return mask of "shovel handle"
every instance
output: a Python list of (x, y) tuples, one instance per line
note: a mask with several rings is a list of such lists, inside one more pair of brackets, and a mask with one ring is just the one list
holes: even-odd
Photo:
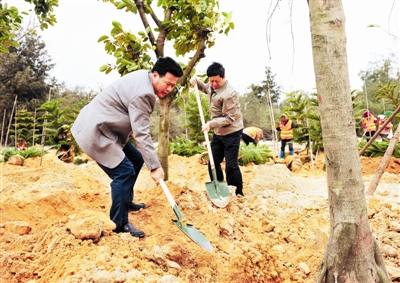
[(172, 196), (163, 179), (160, 179), (160, 184), (169, 202), (174, 212), (178, 219), (178, 221), (180, 221), (184, 218), (183, 217), (177, 205)]
[(172, 208), (176, 205), (176, 203), (173, 198), (163, 179), (159, 179), (161, 180), (159, 181), (162, 188)]
[[(208, 135), (208, 131), (204, 131), (204, 134), (207, 148), (210, 162), (211, 169), (215, 167), (212, 153), (209, 139)], [(205, 125), (205, 121), (201, 103), (200, 97), (197, 84), (195, 86), (195, 92), (199, 110), (201, 121), (203, 127)]]

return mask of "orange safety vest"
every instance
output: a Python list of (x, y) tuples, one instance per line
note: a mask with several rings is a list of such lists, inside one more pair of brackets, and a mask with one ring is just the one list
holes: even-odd
[(366, 117), (362, 119), (363, 126), (364, 130), (364, 132), (371, 132), (376, 131), (376, 126), (374, 122), (377, 119), (372, 115), (367, 117)]
[(293, 134), (292, 121), (290, 120), (289, 119), (285, 126), (282, 122), (280, 125), (281, 133), (280, 135), (281, 139), (286, 140), (294, 139), (293, 138)]

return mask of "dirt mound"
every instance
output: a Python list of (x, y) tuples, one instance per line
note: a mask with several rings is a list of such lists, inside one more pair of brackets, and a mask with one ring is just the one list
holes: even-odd
[[(146, 233), (146, 238), (138, 239), (126, 234), (116, 234), (105, 228), (98, 239), (79, 239), (68, 228), (80, 212), (86, 211), (108, 215), (110, 204), (110, 180), (93, 161), (79, 166), (60, 162), (53, 151), (45, 155), (41, 167), (39, 158), (25, 160), (24, 166), (2, 165), (0, 238), (2, 257), (1, 261), (2, 279), (6, 282), (174, 282), (313, 282), (329, 236), (329, 217), (325, 174), (323, 170), (323, 158), (317, 159), (313, 169), (306, 164), (296, 175), (289, 171), (284, 164), (249, 165), (241, 168), (243, 176), (245, 197), (232, 197), (228, 206), (223, 209), (216, 208), (209, 200), (205, 191), (205, 183), (209, 181), (206, 166), (199, 163), (199, 156), (189, 157), (169, 156), (170, 180), (166, 183), (187, 222), (193, 224), (211, 243), (214, 249), (210, 254), (193, 242), (175, 226), (171, 219), (177, 219), (161, 188), (155, 185), (145, 167), (139, 176), (135, 191), (135, 201), (147, 203), (147, 209), (130, 213), (130, 222)], [(393, 166), (389, 165), (374, 196), (368, 200), (373, 230), (382, 245), (386, 264), (396, 272), (400, 268), (399, 255), (400, 245), (398, 197), (399, 191), (398, 160), (393, 160)], [(375, 172), (380, 161), (362, 158), (363, 172)], [(371, 178), (365, 175), (366, 185)], [(376, 168), (365, 171), (376, 164)]]

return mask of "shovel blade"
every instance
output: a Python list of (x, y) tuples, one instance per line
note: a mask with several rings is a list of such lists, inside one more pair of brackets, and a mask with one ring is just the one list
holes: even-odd
[(180, 221), (176, 220), (172, 220), (179, 229), (184, 233), (194, 242), (209, 252), (212, 252), (213, 248), (210, 242), (195, 228), (190, 224), (185, 224)]
[(223, 182), (208, 182), (207, 181), (206, 186), (207, 193), (211, 201), (217, 206), (221, 208), (223, 208), (229, 203), (230, 199), (230, 192), (227, 184)]

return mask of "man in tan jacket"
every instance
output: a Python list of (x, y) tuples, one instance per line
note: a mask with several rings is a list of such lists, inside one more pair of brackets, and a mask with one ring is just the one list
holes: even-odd
[[(190, 83), (193, 85), (197, 84), (199, 89), (209, 95), (209, 101), (210, 121), (207, 122), (202, 129), (203, 132), (213, 130), (214, 132), (210, 146), (215, 163), (216, 174), (218, 181), (223, 181), (224, 178), (221, 166), (221, 162), (225, 159), (225, 170), (227, 183), (236, 187), (236, 194), (243, 195), (243, 188), (242, 175), (238, 163), (238, 156), (242, 130), (243, 130), (243, 123), (239, 100), (239, 95), (229, 82), (225, 79), (225, 69), (221, 64), (215, 62), (208, 67), (207, 74), (209, 81), (206, 85), (195, 77), (190, 78)], [(208, 165), (211, 180), (213, 180), (210, 164)]]
[[(162, 98), (172, 91), (183, 72), (179, 64), (168, 56), (158, 59), (151, 71), (139, 70), (125, 75), (104, 89), (89, 103), (83, 107), (71, 130), (77, 143), (87, 155), (94, 159), (112, 180), (111, 187), (112, 204), (110, 210), (110, 218), (116, 225), (115, 233), (128, 232), (135, 237), (144, 237), (145, 233), (137, 229), (128, 221), (129, 210), (137, 210), (146, 205), (133, 203), (133, 188), (144, 162), (147, 167), (153, 180), (158, 184), (160, 179), (164, 177), (164, 172), (158, 159), (150, 134), (150, 116), (154, 109), (157, 97)], [(137, 148), (130, 142), (131, 136), (134, 140)]]

